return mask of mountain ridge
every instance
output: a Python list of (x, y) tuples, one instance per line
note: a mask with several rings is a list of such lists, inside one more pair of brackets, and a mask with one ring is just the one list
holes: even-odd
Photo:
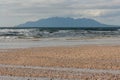
[(35, 21), (30, 21), (23, 24), (18, 25), (17, 27), (112, 27), (112, 25), (109, 25), (101, 23), (93, 19), (85, 18), (80, 18), (76, 19), (68, 17), (67, 18), (61, 17), (52, 17), (50, 18), (42, 19)]

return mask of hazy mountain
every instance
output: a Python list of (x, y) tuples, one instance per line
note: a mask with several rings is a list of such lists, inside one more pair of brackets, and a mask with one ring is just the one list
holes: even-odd
[(37, 21), (31, 22), (27, 22), (23, 24), (18, 25), (17, 27), (108, 27), (112, 25), (109, 25), (103, 24), (97, 21), (92, 19), (82, 18), (77, 19), (71, 18), (56, 17), (51, 17), (53, 18), (42, 19)]

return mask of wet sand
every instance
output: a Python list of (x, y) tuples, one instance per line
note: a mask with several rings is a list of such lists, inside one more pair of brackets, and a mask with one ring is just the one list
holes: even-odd
[[(0, 75), (5, 76), (27, 77), (34, 77), (39, 78), (37, 77), (51, 78), (55, 78), (59, 80), (59, 78), (62, 79), (73, 79), (93, 80), (97, 79), (104, 80), (119, 80), (120, 78), (120, 46), (118, 45), (82, 45), (80, 46), (68, 46), (50, 47), (39, 47), (33, 48), (15, 49), (1, 49), (0, 54)], [(80, 69), (81, 69), (81, 71), (77, 70)], [(58, 68), (57, 70), (55, 69)]]
[(86, 45), (120, 45), (120, 38), (113, 38), (109, 37), (111, 38), (91, 38), (87, 39), (75, 38), (52, 38), (36, 39), (12, 39), (0, 40), (0, 49), (16, 49), (21, 48), (25, 49), (23, 48), (39, 47), (45, 47), (60, 46), (74, 46), (79, 45), (77, 46)]

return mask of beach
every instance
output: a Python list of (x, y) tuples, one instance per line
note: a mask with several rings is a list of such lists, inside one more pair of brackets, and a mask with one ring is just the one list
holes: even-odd
[[(37, 80), (51, 80), (49, 79), (58, 80), (62, 80), (66, 79), (71, 80), (80, 80), (78, 79), (87, 80), (97, 80), (95, 79), (104, 80), (119, 80), (120, 78), (120, 49), (119, 38), (114, 38), (116, 39), (110, 38), (106, 38), (108, 39), (90, 39), (84, 40), (74, 39), (76, 40), (70, 39), (63, 39), (55, 40), (57, 39), (43, 40), (32, 40), (22, 41), (24, 40), (19, 41), (20, 43), (14, 41), (14, 43), (8, 40), (7, 44), (4, 40), (2, 43), (4, 45), (8, 45), (4, 47), (1, 46), (0, 53), (0, 75), (4, 77), (1, 78), (5, 78), (3, 80), (7, 79), (6, 76), (10, 78), (11, 77), (16, 77), (20, 78), (20, 77), (24, 78), (23, 80), (29, 79), (32, 80), (36, 79)], [(11, 44), (13, 43), (13, 47), (9, 49), (10, 44)]]
[(0, 80), (120, 80), (120, 0), (0, 0)]

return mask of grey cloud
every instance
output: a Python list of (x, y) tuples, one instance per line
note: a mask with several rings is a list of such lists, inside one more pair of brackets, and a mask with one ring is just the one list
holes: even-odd
[[(79, 17), (85, 17), (96, 18), (98, 19), (106, 17), (106, 18), (120, 16), (120, 1), (118, 0), (0, 0), (0, 18), (1, 18), (0, 20), (4, 20), (5, 21), (0, 22), (0, 24), (6, 24), (6, 20), (8, 25), (22, 23), (24, 21), (28, 21), (34, 19), (32, 20), (39, 19), (49, 17), (57, 16), (72, 17), (78, 18)], [(8, 21), (7, 18), (12, 18), (13, 22)], [(20, 22), (15, 22), (18, 20)], [(118, 18), (117, 20), (119, 20)], [(32, 18), (29, 18), (30, 17)]]
[(99, 16), (100, 17), (106, 18), (109, 17), (120, 17), (120, 10), (114, 11), (116, 10), (112, 10), (108, 11), (105, 11), (107, 12)]

